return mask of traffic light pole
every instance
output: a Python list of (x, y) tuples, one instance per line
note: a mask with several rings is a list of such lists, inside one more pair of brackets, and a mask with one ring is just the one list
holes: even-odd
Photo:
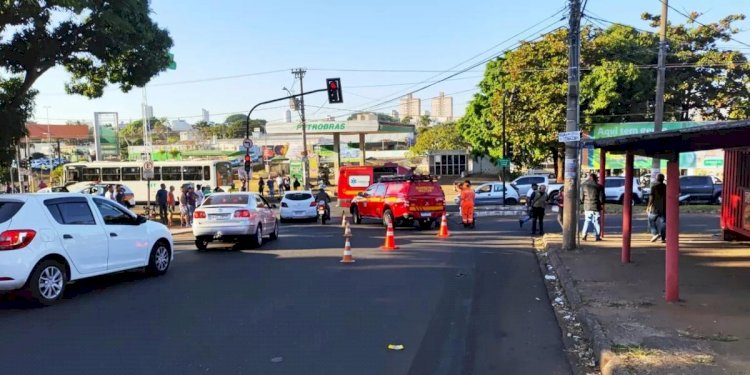
[[(251, 115), (255, 109), (262, 105), (268, 104), (276, 102), (290, 99), (298, 97), (303, 97), (304, 95), (328, 91), (326, 87), (323, 89), (319, 89), (292, 95), (287, 96), (266, 101), (258, 103), (251, 108), (246, 117), (246, 139), (250, 139), (250, 126), (249, 124)], [(249, 156), (251, 150), (247, 149), (246, 152), (246, 156)], [(247, 180), (243, 185), (243, 187), (247, 188), (250, 186), (244, 185), (249, 182)]]

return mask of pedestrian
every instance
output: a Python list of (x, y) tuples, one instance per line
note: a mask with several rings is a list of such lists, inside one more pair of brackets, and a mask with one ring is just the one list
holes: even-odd
[(198, 184), (197, 183), (195, 192), (196, 198), (196, 207), (200, 206), (202, 203), (204, 198), (204, 194), (202, 190), (202, 185)]
[(169, 213), (168, 226), (171, 226), (173, 222), (173, 216), (175, 212), (175, 199), (174, 190), (175, 190), (174, 186), (170, 186), (167, 198), (168, 209)]
[(534, 182), (531, 187), (527, 192), (526, 199), (526, 205), (527, 207), (526, 214), (519, 219), (519, 224), (520, 228), (524, 228), (522, 226), (533, 218), (532, 211), (532, 207), (531, 203), (535, 196), (538, 189), (538, 185)]
[(269, 191), (269, 196), (272, 197), (274, 196), (274, 179), (269, 176), (268, 181), (267, 179), (267, 184)]
[(124, 188), (120, 185), (116, 185), (115, 190), (115, 201), (119, 203), (124, 205)]
[(258, 183), (258, 190), (260, 195), (262, 196), (264, 191), (265, 186), (265, 182), (263, 178), (261, 177), (260, 176)]
[(187, 227), (189, 223), (188, 216), (188, 212), (187, 197), (188, 193), (187, 191), (187, 187), (183, 186), (181, 189), (181, 193), (178, 200), (179, 204), (180, 211), (181, 227)]
[(294, 177), (294, 179), (293, 186), (295, 191), (298, 190), (301, 185), (297, 177)]
[(283, 196), (284, 192), (284, 180), (281, 175), (278, 175), (276, 178), (276, 185), (280, 196)]
[(222, 188), (220, 186), (216, 186), (214, 190), (214, 193), (219, 193), (224, 192)]
[(191, 227), (193, 223), (193, 215), (195, 210), (197, 198), (194, 188), (190, 186), (187, 191), (186, 199), (188, 215), (188, 222)]
[(469, 227), (473, 228), (475, 227), (474, 220), (474, 213), (475, 193), (473, 189), (471, 188), (471, 184), (469, 180), (467, 180), (463, 183), (460, 197), (460, 201), (462, 221), (465, 228)]
[(45, 184), (43, 180), (41, 180), (38, 185), (38, 190), (44, 189), (47, 188), (47, 184)]
[(564, 203), (564, 187), (560, 187), (558, 194), (556, 196), (556, 203), (558, 211), (557, 219), (559, 224), (561, 228), (563, 227), (563, 223)]
[(652, 235), (651, 242), (654, 242), (661, 237), (662, 242), (666, 242), (665, 234), (666, 220), (666, 185), (664, 182), (665, 176), (662, 174), (658, 174), (654, 185), (652, 186), (647, 207), (648, 221), (649, 227)]
[(590, 224), (593, 226), (595, 234), (595, 241), (601, 241), (600, 215), (603, 207), (604, 197), (604, 191), (600, 184), (598, 184), (598, 178), (595, 173), (591, 173), (585, 182), (581, 186), (582, 193), (581, 197), (581, 201), (583, 205), (584, 215), (584, 222), (582, 228), (582, 239), (585, 241), (588, 235), (588, 228)]
[(6, 183), (6, 188), (5, 190), (6, 194), (10, 194), (13, 193), (13, 189), (12, 185), (8, 183), (7, 185)]
[(286, 191), (290, 191), (291, 189), (290, 181), (289, 177), (284, 177), (283, 182), (284, 180), (284, 190)]
[(546, 192), (546, 185), (539, 185), (538, 190), (533, 196), (531, 205), (532, 211), (532, 235), (535, 235), (537, 232), (537, 223), (539, 230), (539, 235), (544, 235), (544, 227), (543, 220), (545, 213), (545, 209), (547, 204), (548, 196)]
[(159, 207), (159, 212), (161, 223), (168, 226), (168, 198), (169, 194), (166, 189), (166, 185), (162, 183), (159, 189), (156, 194), (156, 202)]
[(106, 191), (104, 195), (104, 197), (105, 199), (115, 201), (114, 187), (111, 185), (107, 185), (106, 187)]

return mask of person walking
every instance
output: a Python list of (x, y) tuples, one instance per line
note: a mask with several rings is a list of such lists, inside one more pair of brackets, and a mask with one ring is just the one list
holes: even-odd
[(559, 224), (562, 229), (563, 225), (563, 221), (564, 203), (564, 186), (559, 189), (558, 195), (557, 193), (556, 196), (556, 203), (558, 211), (557, 219)]
[(116, 196), (115, 198), (114, 187), (111, 185), (107, 185), (106, 189), (107, 189), (104, 195), (104, 197), (105, 199), (115, 201)]
[(596, 241), (601, 241), (600, 215), (603, 207), (604, 197), (604, 191), (602, 187), (598, 182), (597, 174), (591, 173), (581, 187), (582, 192), (581, 201), (583, 205), (584, 215), (584, 222), (582, 228), (582, 240), (587, 240), (589, 224), (593, 226)]
[(175, 190), (174, 186), (170, 186), (169, 191), (167, 197), (167, 202), (169, 215), (168, 222), (168, 226), (171, 226), (173, 222), (173, 216), (175, 212), (175, 199), (174, 190)]
[(202, 185), (198, 184), (197, 183), (195, 192), (196, 196), (196, 207), (199, 207), (202, 203), (204, 199), (204, 194), (202, 190)]
[(284, 190), (287, 191), (291, 191), (291, 189), (290, 180), (288, 176), (285, 176), (283, 180), (284, 186)]
[(460, 195), (460, 204), (462, 220), (465, 229), (466, 227), (475, 228), (474, 215), (475, 193), (473, 189), (471, 188), (471, 184), (469, 180), (467, 180), (463, 183)]
[(168, 216), (168, 198), (169, 194), (166, 189), (166, 185), (162, 183), (159, 190), (156, 192), (156, 196), (155, 200), (159, 207), (159, 213), (162, 224), (167, 225), (168, 223), (167, 214)]
[(193, 215), (195, 211), (197, 196), (195, 192), (193, 186), (188, 187), (186, 196), (188, 225), (192, 227), (193, 221)]
[(532, 219), (533, 215), (532, 214), (532, 201), (534, 198), (538, 189), (538, 186), (535, 182), (528, 191), (526, 197), (526, 202), (527, 210), (526, 214), (519, 219), (519, 225), (521, 229), (525, 223)]
[(539, 235), (544, 235), (544, 225), (543, 220), (545, 213), (545, 209), (547, 204), (548, 196), (546, 192), (546, 185), (540, 185), (537, 192), (533, 196), (531, 205), (532, 213), (532, 235), (536, 235), (537, 231), (537, 223), (539, 230)]
[(278, 175), (276, 178), (276, 185), (279, 192), (279, 196), (283, 196), (284, 192), (284, 188), (285, 188), (284, 184), (284, 180), (281, 175)]
[(295, 191), (299, 189), (301, 185), (297, 177), (294, 177), (294, 179), (293, 186)]
[(181, 227), (187, 227), (189, 223), (188, 217), (187, 194), (187, 187), (183, 187), (181, 190), (181, 193), (179, 197), (179, 205), (180, 211)]
[[(654, 185), (652, 186), (647, 207), (648, 221), (650, 231), (652, 235), (651, 242), (654, 242), (661, 237), (662, 242), (666, 242), (665, 234), (666, 220), (666, 185), (664, 182), (665, 176), (662, 174), (658, 174)], [(661, 219), (661, 224), (659, 224), (659, 219)]]
[(262, 197), (265, 186), (265, 182), (263, 178), (261, 177), (260, 176), (258, 183), (258, 190), (260, 195), (261, 195)]
[(269, 196), (272, 197), (274, 196), (274, 179), (269, 176), (268, 181), (267, 179), (267, 184), (269, 191)]

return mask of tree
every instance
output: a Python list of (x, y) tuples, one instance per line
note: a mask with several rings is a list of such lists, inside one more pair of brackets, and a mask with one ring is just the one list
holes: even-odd
[(412, 117), (410, 116), (406, 116), (399, 122), (406, 124), (410, 124), (412, 120)]
[[(227, 117), (223, 124), (227, 126), (226, 133), (226, 137), (233, 138), (245, 138), (246, 134), (246, 126), (247, 116), (242, 114), (234, 114)], [(265, 133), (266, 129), (266, 120), (250, 119), (249, 127), (251, 134), (257, 128), (261, 133)]]
[(360, 112), (351, 115), (346, 119), (349, 120), (355, 120), (359, 114), (375, 114), (380, 122), (388, 122), (399, 123), (400, 121), (396, 118), (388, 114), (382, 113)]
[[(518, 165), (532, 167), (552, 158), (555, 162), (558, 178), (562, 175), (563, 146), (557, 140), (557, 133), (565, 130), (567, 83), (567, 30), (559, 30), (548, 34), (536, 41), (522, 43), (520, 47), (487, 64), (484, 79), (479, 83), (480, 91), (469, 104), (465, 114), (458, 122), (458, 127), (474, 152), (494, 158), (502, 157), (501, 127), (503, 110), (506, 116), (508, 144), (513, 153), (513, 162)], [(732, 27), (733, 22), (745, 18), (741, 15), (734, 15), (704, 26), (696, 26), (693, 19), (685, 25), (669, 25), (670, 47), (667, 64), (680, 67), (668, 71), (666, 85), (665, 116), (667, 120), (687, 120), (698, 114), (705, 119), (750, 118), (750, 66), (742, 52), (718, 49), (717, 42), (729, 39), (737, 30)], [(658, 35), (622, 25), (614, 25), (605, 29), (588, 26), (583, 28), (581, 46), (581, 128), (588, 131), (596, 122), (652, 121), (654, 113), (650, 109), (654, 96)], [(642, 17), (656, 27), (658, 18), (645, 13)], [(514, 92), (512, 99), (505, 95)]]
[(13, 145), (26, 134), (25, 124), (32, 111), (36, 91), (31, 88), (40, 76), (57, 65), (62, 65), (71, 75), (71, 81), (64, 85), (67, 92), (93, 98), (102, 96), (104, 87), (110, 83), (118, 85), (125, 93), (135, 86), (141, 87), (170, 64), (168, 52), (173, 43), (167, 31), (158, 27), (150, 17), (149, 1), (139, 0), (99, 1), (82, 0), (50, 1), (30, 0), (26, 1), (5, 1), (0, 7), (0, 30), (3, 34), (0, 45), (0, 96), (0, 162), (11, 159)]
[[(139, 119), (129, 123), (118, 131), (118, 139), (127, 146), (138, 145), (143, 145), (143, 119)], [(166, 118), (160, 119), (154, 117), (149, 120), (149, 124), (151, 128), (151, 138), (153, 144), (166, 144), (171, 131), (166, 124), (168, 123)]]
[(458, 150), (467, 150), (468, 144), (463, 138), (457, 128), (456, 123), (444, 123), (429, 128), (417, 135), (415, 144), (409, 149), (409, 153), (413, 155), (424, 155), (433, 151)]

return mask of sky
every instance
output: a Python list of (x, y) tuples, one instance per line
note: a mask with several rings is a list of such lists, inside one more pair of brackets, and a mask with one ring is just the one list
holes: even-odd
[[(330, 115), (342, 120), (355, 111), (366, 109), (387, 113), (398, 108), (398, 97), (515, 46), (520, 39), (532, 39), (544, 32), (568, 24), (561, 14), (553, 16), (567, 4), (565, 0), (507, 1), (383, 0), (379, 1), (321, 0), (250, 1), (244, 0), (152, 0), (153, 19), (171, 34), (177, 69), (160, 73), (146, 87), (146, 98), (156, 117), (185, 120), (191, 123), (201, 120), (201, 109), (209, 110), (211, 121), (220, 122), (232, 113), (246, 113), (256, 103), (285, 95), (284, 86), (297, 94), (301, 89), (290, 71), (294, 68), (307, 68), (303, 86), (306, 91), (324, 88), (326, 78), (341, 77), (344, 103), (328, 105), (325, 93), (311, 94), (305, 98), (308, 119), (322, 119)], [(124, 94), (115, 86), (108, 86), (103, 97), (91, 100), (81, 96), (64, 94), (64, 84), (70, 76), (59, 66), (45, 73), (33, 87), (39, 91), (36, 102), (35, 122), (64, 123), (68, 121), (92, 121), (94, 112), (118, 112), (121, 121), (140, 119), (143, 90), (138, 88)], [(661, 0), (589, 0), (585, 10), (596, 17), (648, 29), (648, 24), (640, 19), (641, 12), (660, 13)], [(442, 92), (454, 97), (454, 116), (461, 116), (484, 72), (482, 65), (414, 94), (422, 100), (422, 110), (429, 110), (431, 98)], [(750, 0), (670, 0), (670, 5), (686, 13), (693, 11), (704, 13), (703, 22), (712, 22), (730, 14), (744, 13), (750, 16)], [(251, 117), (275, 121), (283, 120), (286, 102), (260, 107)], [(737, 24), (743, 31), (734, 38), (750, 45), (750, 19)], [(669, 21), (683, 23), (684, 17), (670, 10)], [(726, 44), (750, 53), (750, 48), (733, 41)]]

